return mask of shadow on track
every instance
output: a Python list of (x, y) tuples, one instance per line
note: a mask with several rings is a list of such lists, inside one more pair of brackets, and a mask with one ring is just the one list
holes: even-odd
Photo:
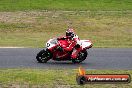
[(56, 61), (51, 60), (51, 61), (46, 62), (48, 63), (41, 63), (35, 62), (39, 64), (36, 65), (43, 67), (41, 66), (45, 67), (52, 68), (61, 68), (61, 69), (65, 68), (70, 69), (68, 68), (73, 69), (78, 69), (79, 66), (82, 66), (88, 69), (88, 68), (93, 66), (93, 64), (91, 63), (84, 62), (76, 64), (73, 63), (69, 61)]

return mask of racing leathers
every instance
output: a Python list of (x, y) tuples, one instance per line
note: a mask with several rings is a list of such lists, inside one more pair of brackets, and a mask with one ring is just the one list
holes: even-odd
[[(66, 40), (67, 42), (67, 44), (65, 45), (60, 46), (64, 49), (63, 50), (68, 52), (72, 51), (71, 58), (73, 59), (77, 58), (78, 53), (79, 53), (82, 48), (81, 49), (79, 42), (80, 44), (79, 40), (80, 41), (79, 37), (76, 35), (75, 34), (73, 38), (70, 38), (66, 36), (64, 37), (60, 37), (56, 39), (61, 40)], [(76, 46), (78, 47), (75, 47)]]

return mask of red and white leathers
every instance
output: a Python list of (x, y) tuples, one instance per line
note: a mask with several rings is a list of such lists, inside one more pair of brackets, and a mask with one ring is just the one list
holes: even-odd
[(78, 36), (74, 34), (74, 37), (72, 38), (66, 37), (68, 36), (56, 38), (59, 40), (63, 39), (62, 40), (64, 39), (65, 40), (67, 41), (66, 45), (61, 45), (61, 46), (64, 50), (65, 51), (69, 51), (67, 52), (73, 51), (71, 55), (71, 58), (74, 59), (75, 59), (82, 48), (81, 47), (79, 48), (75, 48), (76, 45), (79, 44), (80, 39), (79, 38)]

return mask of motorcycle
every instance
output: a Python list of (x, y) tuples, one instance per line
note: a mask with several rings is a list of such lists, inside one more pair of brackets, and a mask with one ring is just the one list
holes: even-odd
[[(46, 48), (45, 48), (38, 53), (36, 57), (37, 61), (41, 63), (45, 63), (51, 59), (57, 61), (67, 61), (65, 60), (72, 61), (74, 63), (79, 63), (85, 60), (88, 54), (87, 49), (91, 48), (93, 44), (92, 43), (90, 40), (80, 40), (78, 44), (74, 45), (76, 46), (72, 49), (72, 51), (68, 52), (63, 50), (62, 45), (63, 47), (65, 46), (67, 41), (65, 39), (63, 40), (59, 40), (56, 38), (55, 38), (48, 40), (48, 42), (46, 44)], [(71, 59), (71, 55), (73, 51), (74, 53), (77, 49), (80, 49), (80, 51), (77, 55), (77, 57), (73, 59), (72, 57)]]

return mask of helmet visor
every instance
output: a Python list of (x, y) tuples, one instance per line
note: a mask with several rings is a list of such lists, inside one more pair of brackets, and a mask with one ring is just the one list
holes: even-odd
[(66, 36), (71, 36), (73, 34), (70, 32), (66, 32)]

